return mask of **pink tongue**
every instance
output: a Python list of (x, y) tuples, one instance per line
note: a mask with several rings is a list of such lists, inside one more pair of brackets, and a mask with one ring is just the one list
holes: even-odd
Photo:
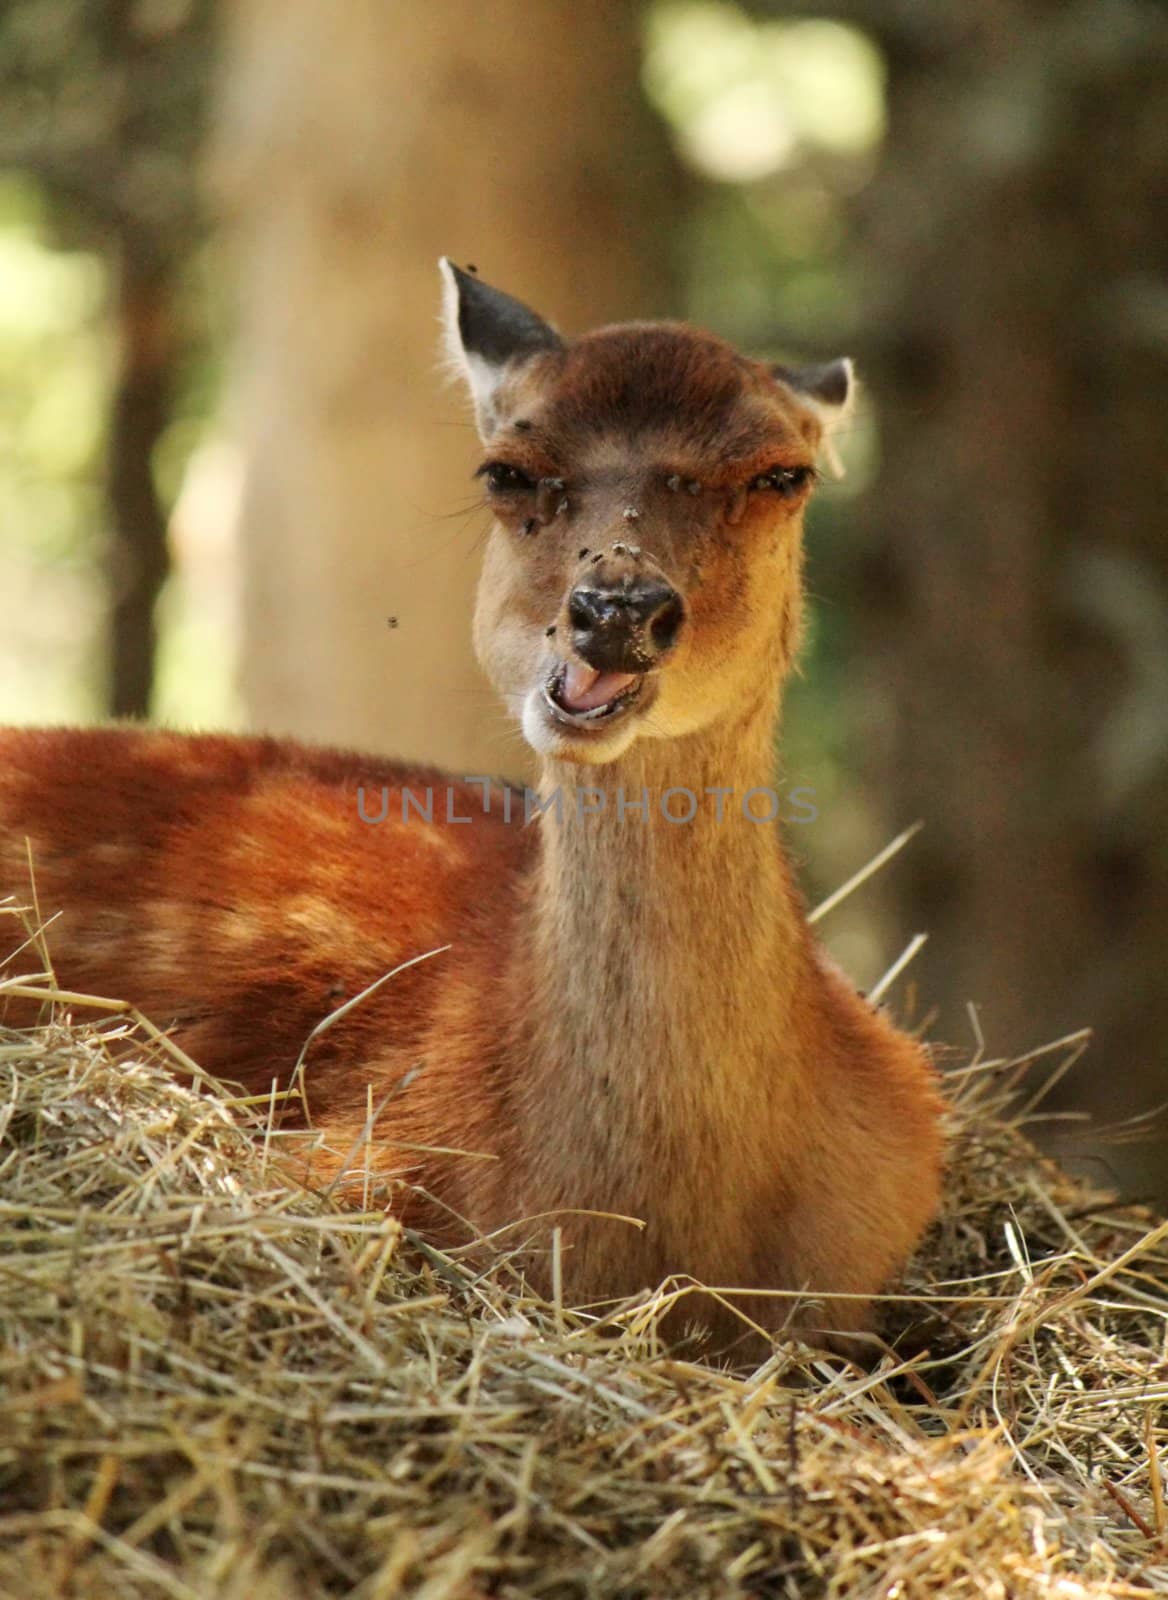
[(568, 710), (580, 712), (596, 709), (610, 702), (635, 681), (634, 675), (609, 672), (602, 673), (583, 665), (569, 664), (560, 693), (561, 704)]

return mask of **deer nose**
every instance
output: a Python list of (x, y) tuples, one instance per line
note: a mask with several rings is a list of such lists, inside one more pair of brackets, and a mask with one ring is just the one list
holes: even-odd
[(574, 648), (584, 661), (599, 671), (635, 673), (648, 671), (674, 646), (686, 615), (681, 595), (663, 579), (645, 576), (613, 586), (581, 584), (570, 593), (567, 608)]

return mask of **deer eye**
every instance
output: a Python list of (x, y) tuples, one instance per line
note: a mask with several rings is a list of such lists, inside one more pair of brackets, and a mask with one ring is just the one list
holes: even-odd
[(766, 492), (775, 492), (786, 498), (793, 498), (815, 481), (816, 474), (814, 468), (807, 466), (777, 467), (755, 477), (748, 486), (751, 491)]
[(535, 481), (527, 474), (517, 468), (502, 462), (486, 462), (475, 475), (485, 479), (489, 491), (496, 493), (514, 493), (532, 491), (535, 487)]

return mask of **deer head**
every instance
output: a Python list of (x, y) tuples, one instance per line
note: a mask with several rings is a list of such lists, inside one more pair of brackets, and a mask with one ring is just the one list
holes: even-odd
[(710, 334), (677, 323), (630, 323), (567, 341), (529, 308), (443, 259), (448, 354), (469, 385), (486, 457), (479, 471), (493, 519), (476, 606), (475, 645), (481, 664), (539, 755), (583, 763), (613, 762), (638, 738), (677, 738), (774, 703), (797, 646), (801, 611), (802, 514), (817, 477), (817, 459), (848, 412), (854, 388), (850, 361), (796, 370), (753, 362)]

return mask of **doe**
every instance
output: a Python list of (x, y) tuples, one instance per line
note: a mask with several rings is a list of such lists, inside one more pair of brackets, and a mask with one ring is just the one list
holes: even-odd
[(401, 1218), (448, 1246), (521, 1223), (531, 1275), (546, 1283), (549, 1229), (559, 1227), (564, 1292), (577, 1305), (629, 1296), (675, 1274), (748, 1294), (692, 1303), (724, 1349), (742, 1330), (730, 1303), (769, 1332), (791, 1324), (813, 1337), (843, 1344), (871, 1326), (871, 1299), (898, 1271), (936, 1211), (941, 1160), (940, 1105), (933, 1071), (921, 1047), (860, 996), (817, 948), (770, 812), (774, 727), (800, 635), (803, 510), (853, 391), (849, 362), (796, 370), (762, 365), (684, 324), (634, 322), (568, 341), (524, 305), (443, 261), (448, 351), (468, 382), (486, 455), (480, 473), (493, 521), (478, 592), (473, 635), (481, 664), (540, 760), (540, 809), (501, 786), (266, 738), (181, 735), (131, 726), (0, 733), (0, 896), (26, 893), (29, 848), (41, 906), (62, 909), (50, 941), (61, 983), (134, 1001), (209, 1071), (259, 1094), (287, 1078), (315, 1024), (390, 970), (426, 953), (321, 1032), (304, 1057), (303, 1102), (320, 1137), (313, 1176), (367, 1194), (370, 1178)]

